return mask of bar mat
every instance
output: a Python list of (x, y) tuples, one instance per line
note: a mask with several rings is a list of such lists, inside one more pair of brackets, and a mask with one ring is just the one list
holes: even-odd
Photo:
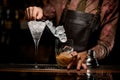
[(35, 68), (36, 65), (37, 65), (37, 68), (40, 69), (65, 69), (67, 68), (63, 66), (59, 66), (56, 64), (4, 64), (0, 64), (0, 68), (17, 68), (24, 69), (22, 68), (26, 69), (30, 69)]

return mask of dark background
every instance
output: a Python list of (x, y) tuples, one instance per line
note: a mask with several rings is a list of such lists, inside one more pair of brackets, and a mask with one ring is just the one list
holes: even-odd
[[(29, 1), (31, 0), (0, 0), (0, 12), (1, 10), (0, 15), (0, 63), (8, 63), (12, 61), (15, 62), (23, 62), (28, 58), (32, 58), (30, 57), (23, 57), (24, 55), (25, 54), (20, 51), (22, 50), (26, 50), (23, 52), (33, 52), (34, 50), (34, 46), (32, 38), (27, 27), (25, 23), (27, 22), (24, 19), (24, 9), (29, 5), (27, 4), (32, 4), (32, 5), (36, 4), (39, 5), (40, 1), (38, 0), (37, 1), (35, 0)], [(117, 28), (115, 40), (115, 44), (113, 49), (109, 56), (102, 61), (102, 64), (109, 64), (120, 65), (120, 34), (120, 18), (118, 21), (118, 26)], [(4, 22), (11, 23), (13, 24), (9, 27), (11, 28), (6, 27), (1, 23)], [(9, 19), (7, 16), (6, 18), (7, 14), (6, 12), (8, 8), (10, 10)], [(21, 28), (21, 24), (23, 24), (23, 25)], [(18, 16), (16, 19), (16, 15)], [(3, 41), (3, 37), (5, 38)], [(18, 13), (15, 12), (18, 11)], [(6, 25), (11, 25), (9, 24), (8, 24)], [(30, 62), (29, 60), (28, 62)], [(120, 6), (119, 7), (120, 9)], [(24, 26), (26, 27), (23, 27)], [(27, 47), (29, 48), (26, 48)]]

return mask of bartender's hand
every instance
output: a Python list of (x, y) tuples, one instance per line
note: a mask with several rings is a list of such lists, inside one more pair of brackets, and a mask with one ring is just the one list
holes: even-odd
[(87, 69), (86, 61), (87, 55), (88, 57), (87, 51), (85, 51), (77, 53), (76, 59), (72, 59), (74, 60), (66, 67), (69, 69), (74, 65), (76, 65), (76, 69), (79, 70), (82, 68), (85, 69)]
[(28, 20), (34, 20), (38, 19), (38, 20), (42, 18), (43, 16), (43, 12), (42, 8), (34, 6), (26, 8), (25, 13), (25, 18)]

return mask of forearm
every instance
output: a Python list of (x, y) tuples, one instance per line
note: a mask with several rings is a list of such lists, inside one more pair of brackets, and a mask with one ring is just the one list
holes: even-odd
[[(99, 41), (98, 39), (98, 43), (95, 47), (91, 48), (96, 51), (96, 56), (98, 59), (102, 59), (108, 55), (109, 55), (109, 52), (111, 52), (114, 46), (115, 37), (117, 25), (117, 21), (118, 19), (117, 17), (114, 21), (109, 24), (106, 24), (102, 30), (100, 37)], [(111, 23), (115, 22), (114, 23), (114, 24)]]
[(98, 41), (98, 42), (96, 46), (92, 48), (92, 49), (96, 51), (96, 56), (98, 59), (102, 59), (106, 57), (108, 54), (109, 56), (109, 54), (112, 50), (114, 46), (115, 35), (116, 35), (117, 24), (119, 16), (118, 4), (116, 1), (115, 4), (112, 5), (108, 5), (109, 7), (107, 11), (105, 12), (104, 10), (107, 5), (104, 5), (102, 9), (101, 16), (102, 17), (103, 17), (101, 20), (102, 25), (101, 23), (102, 30)]

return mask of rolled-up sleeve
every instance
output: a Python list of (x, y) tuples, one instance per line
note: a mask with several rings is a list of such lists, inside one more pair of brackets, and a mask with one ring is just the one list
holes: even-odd
[(99, 40), (98, 41), (98, 45), (94, 46), (96, 47), (91, 48), (96, 51), (96, 56), (98, 59), (102, 59), (108, 55), (109, 55), (109, 52), (113, 49), (115, 37), (117, 26), (119, 16), (119, 12), (118, 5), (119, 4), (118, 0), (103, 0), (103, 2), (101, 10), (101, 25), (102, 29)]

